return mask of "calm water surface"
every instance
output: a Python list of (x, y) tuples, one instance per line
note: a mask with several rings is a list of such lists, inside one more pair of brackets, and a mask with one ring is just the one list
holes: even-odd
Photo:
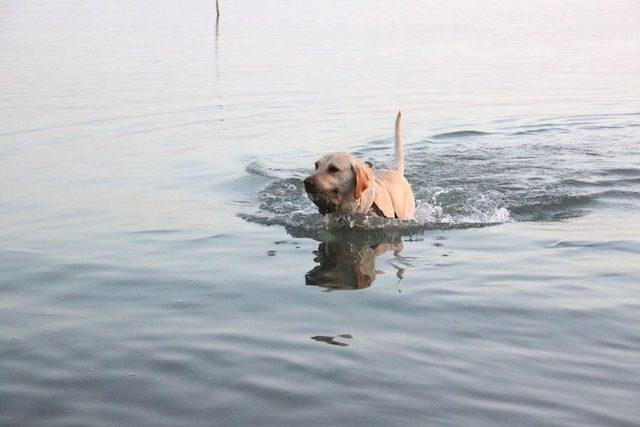
[[(0, 4), (0, 424), (9, 426), (216, 425), (639, 425), (640, 415), (640, 9), (638, 2), (433, 2), (220, 0), (223, 15), (216, 26), (214, 1), (7, 1)], [(404, 110), (407, 174), (418, 199), (417, 219), (408, 223), (347, 219), (327, 229), (304, 194), (301, 181), (319, 155), (333, 149), (348, 150), (379, 167), (392, 162), (392, 124), (397, 108)]]

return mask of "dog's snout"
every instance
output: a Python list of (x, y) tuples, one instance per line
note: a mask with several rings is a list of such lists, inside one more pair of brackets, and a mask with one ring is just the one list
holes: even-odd
[(308, 176), (304, 181), (304, 186), (307, 191), (311, 189), (312, 189), (315, 184), (315, 181), (313, 176)]

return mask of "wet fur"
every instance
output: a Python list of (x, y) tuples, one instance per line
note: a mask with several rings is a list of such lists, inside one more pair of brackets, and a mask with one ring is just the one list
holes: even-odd
[(400, 137), (400, 125), (401, 113), (397, 114), (395, 130), (395, 150), (396, 156), (394, 168), (373, 171), (370, 164), (359, 160), (349, 153), (343, 152), (336, 152), (325, 155), (316, 162), (316, 172), (305, 179), (305, 188), (309, 197), (318, 206), (320, 214), (347, 213), (374, 214), (372, 208), (374, 203), (385, 217), (404, 219), (412, 219), (415, 214), (415, 200), (410, 185), (404, 176), (404, 163), (402, 145)]

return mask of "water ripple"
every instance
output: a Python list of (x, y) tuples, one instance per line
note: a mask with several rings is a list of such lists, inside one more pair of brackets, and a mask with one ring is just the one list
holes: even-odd
[[(406, 176), (412, 185), (417, 203), (416, 219), (402, 224), (392, 220), (383, 221), (348, 219), (341, 222), (350, 228), (361, 227), (372, 229), (383, 227), (410, 232), (429, 229), (493, 225), (511, 221), (553, 221), (582, 216), (596, 209), (603, 209), (610, 205), (624, 203), (637, 208), (640, 195), (640, 169), (625, 160), (632, 160), (625, 154), (634, 150), (635, 139), (617, 136), (616, 143), (602, 144), (592, 138), (585, 140), (580, 133), (565, 134), (560, 141), (557, 126), (522, 125), (518, 141), (505, 134), (494, 134), (477, 131), (442, 132), (431, 139), (451, 139), (450, 143), (438, 144), (425, 141), (408, 145), (406, 151)], [(288, 170), (284, 167), (272, 166), (269, 161), (253, 159), (247, 167), (247, 173), (261, 176), (267, 180), (266, 186), (258, 191), (258, 211), (240, 213), (241, 217), (249, 221), (270, 225), (279, 224), (291, 229), (313, 231), (326, 227), (306, 195), (301, 181), (308, 171), (303, 168)], [(392, 140), (386, 140), (386, 146), (366, 144), (353, 150), (356, 156), (372, 161), (375, 167), (389, 166), (392, 158)], [(475, 137), (471, 146), (464, 137)]]

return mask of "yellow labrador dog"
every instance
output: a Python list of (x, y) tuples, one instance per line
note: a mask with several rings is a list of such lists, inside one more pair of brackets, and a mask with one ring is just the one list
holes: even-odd
[(400, 133), (401, 115), (399, 111), (395, 123), (395, 164), (392, 170), (384, 169), (373, 171), (370, 164), (360, 161), (350, 154), (345, 152), (336, 152), (327, 154), (315, 162), (315, 172), (304, 180), (305, 189), (309, 197), (319, 209), (321, 215), (336, 213), (356, 213), (403, 219), (413, 219), (415, 214), (415, 202), (413, 193), (409, 183), (404, 176), (404, 166), (403, 151)]

